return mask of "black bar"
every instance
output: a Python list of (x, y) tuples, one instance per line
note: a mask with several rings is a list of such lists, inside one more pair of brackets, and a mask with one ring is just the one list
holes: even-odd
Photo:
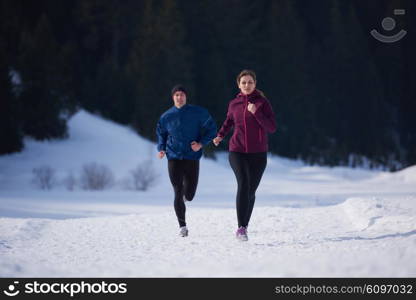
[[(140, 299), (178, 299), (198, 299), (202, 297), (212, 299), (224, 299), (224, 297), (231, 297), (230, 299), (276, 299), (284, 297), (300, 296), (313, 297), (331, 297), (342, 296), (357, 297), (361, 296), (380, 297), (393, 299), (399, 296), (413, 297), (416, 292), (416, 278), (411, 278), (0, 278), (1, 299), (86, 299), (91, 297), (109, 299), (125, 299), (129, 298)], [(357, 288), (354, 293), (342, 293), (342, 288), (349, 289)], [(12, 295), (17, 293), (17, 296), (8, 296), (7, 293)]]

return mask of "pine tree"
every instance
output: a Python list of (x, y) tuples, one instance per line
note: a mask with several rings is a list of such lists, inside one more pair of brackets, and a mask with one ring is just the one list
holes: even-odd
[(10, 69), (5, 50), (5, 43), (0, 39), (0, 111), (0, 154), (5, 154), (19, 151), (23, 148), (21, 124), (18, 112), (18, 103), (16, 98), (12, 91), (13, 89), (10, 74)]
[(67, 97), (59, 87), (63, 79), (61, 75), (60, 66), (57, 62), (58, 46), (53, 36), (50, 24), (45, 14), (39, 20), (33, 32), (23, 32), (20, 47), (19, 63), (17, 69), (20, 74), (22, 79), (22, 91), (19, 97), (22, 106), (21, 115), (23, 122), (23, 129), (24, 133), (40, 140), (45, 139), (65, 137), (67, 135), (66, 118), (65, 113), (66, 111)]
[(333, 145), (326, 154), (327, 158), (334, 157), (338, 158), (337, 164), (348, 164), (350, 154), (366, 156), (376, 162), (384, 159), (380, 156), (380, 150), (383, 146), (383, 142), (379, 138), (386, 129), (391, 119), (383, 103), (383, 91), (380, 79), (373, 59), (369, 52), (368, 39), (364, 34), (351, 3), (345, 3), (333, 0), (330, 13), (329, 33), (325, 38), (322, 52), (326, 53), (323, 65), (323, 77), (322, 83), (330, 83), (325, 86), (327, 92), (325, 96), (328, 100), (323, 112), (329, 112), (320, 118), (326, 122), (327, 134), (334, 139)]
[(398, 133), (399, 131), (401, 144), (405, 152), (405, 159), (401, 160), (403, 163), (402, 167), (416, 164), (416, 120), (415, 116), (416, 112), (416, 84), (416, 58), (414, 54), (416, 46), (416, 40), (415, 35), (411, 33), (416, 26), (416, 20), (415, 16), (416, 8), (416, 3), (410, 0), (405, 2), (404, 7), (406, 7), (406, 15), (403, 20), (403, 26), (402, 28), (408, 31), (408, 35), (400, 43), (403, 53), (405, 63), (403, 76), (401, 79), (403, 83), (404, 95), (400, 102), (399, 107), (400, 123)]
[(264, 30), (258, 33), (262, 48), (258, 50), (263, 56), (262, 64), (268, 67), (259, 79), (258, 86), (261, 90), (263, 85), (268, 88), (265, 92), (275, 109), (277, 117), (278, 129), (277, 134), (270, 136), (271, 149), (280, 154), (291, 157), (300, 157), (307, 158), (314, 143), (315, 132), (314, 115), (315, 105), (309, 77), (307, 39), (304, 25), (301, 21), (293, 1), (287, 0), (284, 1), (268, 1), (265, 10)]
[(173, 85), (179, 83), (184, 84), (189, 92), (188, 98), (192, 98), (193, 87), (192, 82), (192, 72), (191, 68), (192, 54), (186, 43), (186, 34), (181, 13), (173, 0), (163, 0), (160, 6), (155, 1), (147, 0), (145, 5), (138, 32), (130, 57), (129, 63), (126, 68), (130, 77), (135, 79), (136, 92), (133, 124), (141, 135), (154, 139), (155, 125), (161, 113), (173, 104), (169, 93)]

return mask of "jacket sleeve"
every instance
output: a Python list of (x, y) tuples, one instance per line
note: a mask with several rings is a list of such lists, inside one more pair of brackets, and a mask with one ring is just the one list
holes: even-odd
[(157, 149), (159, 152), (162, 151), (166, 151), (166, 146), (167, 138), (168, 134), (163, 122), (163, 120), (162, 118), (158, 121), (156, 131), (158, 144), (157, 145)]
[(254, 114), (255, 118), (265, 131), (269, 133), (272, 133), (276, 131), (276, 126), (275, 115), (271, 106), (268, 100), (264, 100), (266, 101), (258, 108)]
[(203, 145), (207, 145), (210, 141), (216, 137), (216, 135), (217, 127), (215, 122), (211, 116), (208, 112), (206, 112), (203, 123), (202, 127), (203, 131), (203, 134), (201, 138), (200, 143)]
[(234, 125), (234, 121), (232, 115), (232, 114), (230, 111), (230, 105), (229, 105), (226, 119), (223, 123), (223, 124), (221, 128), (217, 134), (218, 137), (224, 138), (230, 131)]

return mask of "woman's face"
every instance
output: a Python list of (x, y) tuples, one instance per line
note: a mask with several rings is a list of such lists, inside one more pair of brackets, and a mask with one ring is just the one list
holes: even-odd
[(256, 87), (256, 83), (253, 78), (249, 75), (246, 75), (241, 77), (239, 83), (239, 87), (241, 91), (244, 95), (247, 95), (252, 93)]
[(186, 95), (185, 93), (181, 91), (178, 91), (174, 93), (173, 96), (174, 105), (178, 108), (180, 108), (186, 104)]

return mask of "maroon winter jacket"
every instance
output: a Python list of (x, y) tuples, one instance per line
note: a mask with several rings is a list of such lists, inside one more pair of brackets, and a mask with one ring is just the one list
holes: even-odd
[[(230, 101), (227, 114), (227, 117), (217, 135), (218, 136), (223, 138), (228, 134), (232, 127), (234, 127), (234, 131), (231, 139), (229, 143), (229, 151), (245, 153), (268, 152), (268, 133), (273, 133), (276, 129), (275, 115), (268, 100), (262, 96), (260, 94), (256, 89), (251, 94), (247, 95), (239, 93), (236, 98)], [(248, 102), (255, 104), (257, 109), (254, 115), (247, 109), (248, 105)]]

